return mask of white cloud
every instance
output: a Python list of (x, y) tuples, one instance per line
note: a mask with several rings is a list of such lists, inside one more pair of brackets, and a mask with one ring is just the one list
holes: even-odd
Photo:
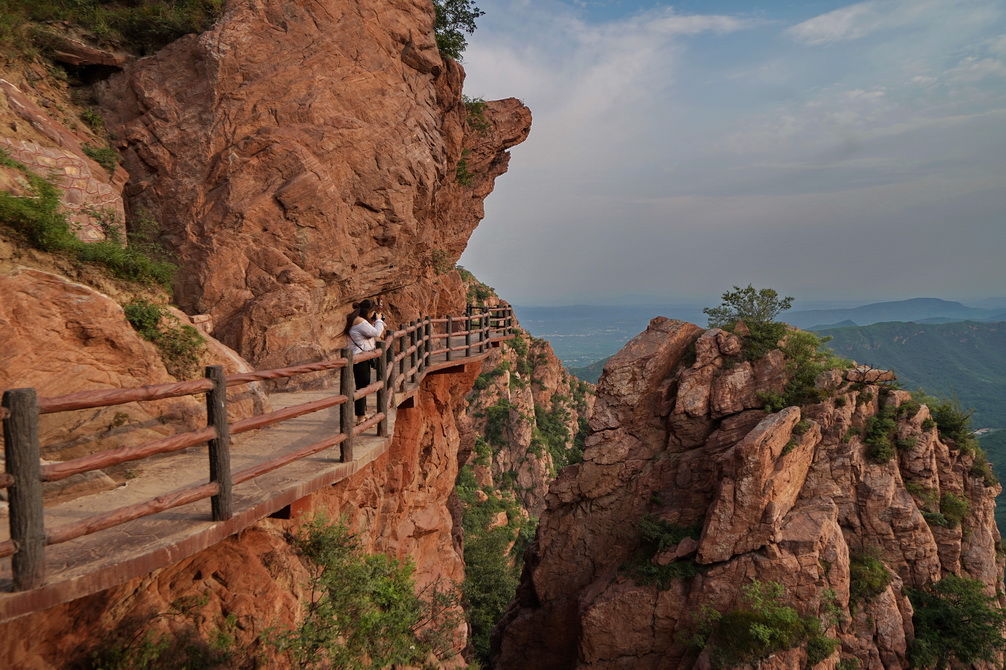
[(976, 3), (969, 0), (868, 0), (825, 13), (790, 27), (786, 32), (798, 42), (814, 46), (861, 39), (876, 32), (906, 27), (930, 21), (935, 15), (962, 9), (967, 11), (970, 5), (981, 5), (990, 3)]

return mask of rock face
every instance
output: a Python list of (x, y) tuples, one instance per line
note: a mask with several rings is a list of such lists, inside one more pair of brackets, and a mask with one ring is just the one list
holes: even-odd
[[(535, 542), (529, 548), (518, 597), (495, 632), (496, 668), (709, 668), (710, 656), (687, 643), (705, 606), (723, 612), (742, 605), (741, 586), (754, 580), (782, 584), (786, 600), (801, 614), (821, 619), (823, 630), (840, 644), (817, 668), (834, 668), (840, 659), (857, 658), (863, 668), (906, 668), (908, 643), (913, 639), (912, 608), (904, 590), (954, 573), (980, 580), (991, 594), (1000, 593), (1003, 557), (995, 551), (1000, 538), (992, 514), (999, 485), (986, 482), (970, 454), (940, 440), (926, 407), (913, 403), (909, 394), (866, 381), (818, 380), (834, 389), (825, 401), (768, 414), (760, 406), (757, 391), (778, 389), (786, 374), (785, 360), (778, 350), (751, 364), (738, 358), (738, 342), (724, 332), (659, 318), (608, 362), (600, 381), (583, 463), (566, 468), (551, 486)], [(850, 607), (850, 563), (866, 555), (878, 557), (891, 581), (879, 594)], [(878, 415), (895, 421), (898, 452), (888, 463), (869, 458), (862, 436)], [(680, 530), (684, 539), (650, 556), (642, 554), (644, 522)], [(934, 503), (949, 492), (969, 501), (961, 524), (936, 524)], [(759, 668), (802, 668), (808, 663), (805, 649), (796, 647), (763, 660)], [(683, 567), (676, 578), (658, 584), (640, 577), (639, 565)]]
[[(127, 322), (122, 307), (107, 295), (53, 273), (22, 267), (0, 275), (0, 388), (34, 387), (40, 397), (58, 396), (79, 391), (131, 387), (176, 381), (167, 371), (156, 347), (142, 338)], [(42, 415), (39, 436), (45, 459), (64, 460), (119, 446), (135, 445), (194, 427), (205, 419), (201, 397), (182, 398)], [(201, 363), (223, 365), (227, 373), (251, 371), (250, 365), (224, 346), (208, 337)], [(256, 387), (230, 395), (232, 420), (265, 408), (264, 394)]]
[(456, 279), (443, 282), (483, 214), (483, 200), (508, 164), (507, 148), (524, 140), (530, 128), (530, 113), (517, 99), (488, 102), (480, 128), (473, 128), (461, 98), (463, 71), (457, 63), (440, 58), (433, 36), (433, 4), (408, 0), (339, 0), (319, 4), (260, 0), (232, 4), (209, 32), (180, 39), (153, 56), (132, 63), (102, 86), (101, 99), (111, 128), (117, 134), (131, 180), (127, 191), (132, 209), (149, 211), (159, 220), (184, 269), (175, 288), (177, 302), (186, 312), (211, 314), (215, 336), (260, 367), (317, 359), (341, 347), (344, 318), (352, 301), (386, 292), (395, 322), (464, 306)]

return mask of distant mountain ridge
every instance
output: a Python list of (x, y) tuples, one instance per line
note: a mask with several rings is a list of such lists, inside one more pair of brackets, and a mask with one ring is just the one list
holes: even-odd
[(849, 323), (859, 326), (864, 326), (882, 322), (899, 321), (903, 322), (998, 321), (1006, 320), (1006, 312), (1001, 308), (982, 308), (970, 307), (959, 302), (933, 298), (914, 298), (905, 300), (872, 303), (853, 308), (793, 311), (783, 315), (783, 320), (800, 328), (813, 329), (840, 327)]

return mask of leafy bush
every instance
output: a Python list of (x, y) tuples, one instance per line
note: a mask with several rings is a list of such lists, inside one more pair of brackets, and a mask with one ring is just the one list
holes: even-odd
[(0, 192), (0, 222), (15, 230), (33, 247), (47, 252), (66, 254), (82, 262), (102, 265), (113, 275), (122, 279), (143, 283), (156, 283), (170, 288), (176, 268), (172, 264), (152, 258), (115, 240), (87, 243), (81, 241), (72, 232), (68, 221), (61, 210), (58, 190), (51, 182), (35, 174), (0, 150), (0, 165), (17, 169), (23, 173), (32, 192), (32, 196), (17, 196), (7, 192)]
[(195, 328), (181, 322), (162, 307), (145, 300), (136, 300), (124, 306), (125, 316), (136, 331), (145, 339), (156, 345), (167, 370), (171, 375), (180, 378), (192, 377), (197, 373), (204, 342), (203, 338)]
[(876, 551), (868, 550), (863, 552), (853, 554), (850, 558), (850, 599), (854, 602), (862, 602), (870, 600), (881, 594), (887, 588), (893, 577), (884, 565)]
[(774, 412), (790, 406), (800, 406), (819, 402), (827, 397), (828, 392), (815, 386), (815, 382), (822, 373), (834, 369), (843, 369), (849, 367), (850, 362), (835, 356), (823, 346), (828, 340), (806, 331), (795, 331), (789, 333), (784, 342), (782, 348), (786, 361), (789, 378), (782, 394), (760, 393), (759, 398), (763, 401), (766, 412)]
[(948, 491), (942, 494), (940, 500), (940, 512), (950, 524), (949, 527), (953, 528), (961, 524), (969, 511), (969, 503), (967, 499)]
[(475, 4), (473, 0), (434, 0), (435, 16), (434, 28), (437, 45), (442, 56), (461, 61), (461, 55), (467, 46), (465, 35), (473, 33), (476, 28), (475, 20), (484, 14)]
[(474, 174), (469, 171), (467, 160), (468, 151), (467, 149), (463, 151), (462, 156), (457, 163), (455, 173), (456, 181), (463, 186), (471, 186), (474, 182)]
[(935, 490), (923, 486), (915, 482), (907, 481), (905, 485), (908, 492), (920, 500), (924, 509), (931, 512), (938, 507), (938, 499)]
[(119, 162), (119, 155), (112, 147), (108, 146), (100, 147), (89, 144), (83, 144), (82, 149), (83, 153), (99, 164), (110, 173), (114, 172)]
[(961, 664), (970, 664), (980, 661), (996, 661), (999, 653), (1006, 649), (1006, 640), (1003, 635), (1006, 624), (1006, 611), (998, 607), (996, 598), (985, 594), (984, 585), (979, 581), (948, 574), (941, 580), (920, 589), (907, 589), (914, 609), (913, 618), (916, 636), (910, 652), (913, 668), (949, 668), (954, 661)]
[(455, 268), (458, 272), (463, 282), (467, 287), (467, 300), (471, 305), (483, 306), (489, 298), (496, 296), (495, 290), (491, 287), (481, 282), (469, 271), (457, 264)]
[(807, 645), (808, 656), (816, 663), (832, 654), (837, 647), (837, 641), (824, 635), (820, 619), (812, 616), (802, 616), (793, 608), (782, 604), (781, 599), (785, 592), (780, 584), (754, 581), (743, 589), (746, 606), (722, 613), (706, 608), (692, 641), (698, 647), (708, 649), (713, 666), (717, 668), (730, 668), (747, 664), (755, 664), (774, 653), (802, 645)]
[(487, 132), (491, 125), (485, 115), (487, 104), (485, 100), (481, 98), (472, 98), (463, 95), (462, 99), (466, 112), (466, 122), (469, 128), (481, 134)]
[(889, 462), (896, 453), (892, 438), (893, 433), (898, 429), (893, 417), (893, 412), (888, 408), (884, 408), (877, 415), (870, 417), (867, 423), (864, 438), (864, 442), (867, 448), (867, 457), (875, 463), (881, 464)]
[(443, 659), (453, 653), (453, 631), (459, 622), (455, 613), (458, 600), (448, 591), (435, 590), (419, 595), (414, 592), (413, 565), (384, 554), (366, 554), (356, 537), (341, 523), (329, 524), (323, 517), (307, 523), (294, 538), (295, 547), (308, 562), (311, 573), (308, 591), (317, 596), (307, 601), (303, 622), (295, 629), (278, 633), (275, 641), (278, 648), (296, 667), (327, 667), (338, 668), (383, 667), (391, 665), (422, 665), (430, 654)]
[(675, 580), (688, 579), (698, 574), (700, 568), (691, 560), (685, 559), (662, 565), (654, 563), (652, 559), (665, 550), (675, 546), (687, 537), (698, 539), (701, 532), (701, 526), (678, 526), (652, 515), (646, 515), (639, 520), (638, 528), (640, 536), (638, 548), (633, 557), (622, 569), (637, 583), (655, 585), (662, 590), (669, 588)]
[(512, 404), (504, 398), (500, 398), (494, 405), (487, 407), (485, 411), (486, 419), (486, 425), (484, 431), (484, 435), (486, 440), (489, 444), (500, 448), (506, 444), (506, 432), (510, 419), (510, 413), (513, 408)]

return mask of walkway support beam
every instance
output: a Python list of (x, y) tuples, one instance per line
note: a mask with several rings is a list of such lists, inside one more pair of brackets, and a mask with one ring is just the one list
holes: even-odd
[(206, 393), (206, 401), (208, 425), (216, 430), (216, 436), (209, 441), (209, 463), (210, 481), (219, 484), (219, 492), (211, 498), (212, 521), (227, 521), (233, 516), (232, 490), (233, 486), (231, 473), (230, 452), (231, 439), (227, 413), (226, 382), (223, 367), (218, 365), (205, 367), (205, 377), (213, 383), (213, 388)]
[(17, 549), (12, 557), (13, 589), (19, 591), (37, 588), (43, 584), (45, 577), (44, 553), (46, 540), (44, 527), (40, 451), (38, 436), (38, 404), (35, 388), (23, 388), (5, 391), (1, 404), (8, 411), (3, 423), (7, 473), (14, 479), (8, 490), (10, 535)]

